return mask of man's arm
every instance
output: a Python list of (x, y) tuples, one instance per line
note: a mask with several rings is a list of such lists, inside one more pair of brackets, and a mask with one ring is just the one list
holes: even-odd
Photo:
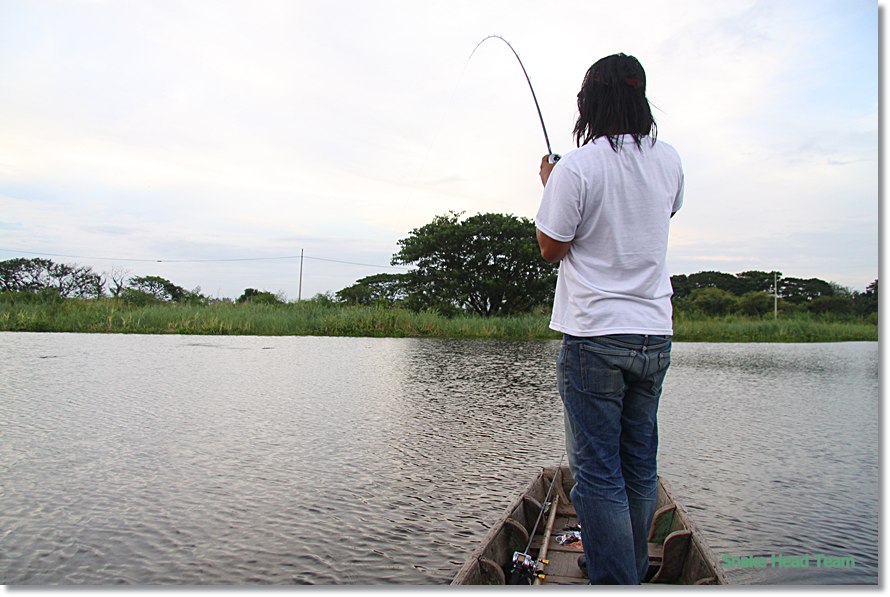
[(563, 242), (553, 239), (545, 234), (540, 230), (536, 228), (536, 234), (542, 257), (547, 261), (551, 263), (557, 263), (563, 259), (567, 254), (573, 242)]
[[(551, 263), (557, 263), (563, 259), (567, 254), (571, 246), (572, 242), (564, 242), (558, 241), (548, 236), (539, 229), (536, 229), (536, 234), (542, 257), (547, 261)], [(549, 154), (542, 157), (540, 165), (540, 176), (542, 183), (545, 187), (555, 164), (549, 162)]]

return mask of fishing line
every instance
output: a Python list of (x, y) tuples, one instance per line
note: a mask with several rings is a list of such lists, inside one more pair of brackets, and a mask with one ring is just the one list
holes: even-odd
[(548, 155), (548, 161), (552, 164), (557, 162), (561, 157), (560, 155), (553, 153), (539, 103), (536, 96), (533, 86), (527, 71), (518, 54), (509, 41), (499, 35), (489, 35), (480, 41), (471, 53), (468, 62), (483, 43), (489, 39), (496, 38), (504, 42), (510, 49), (518, 61), (521, 68), (526, 79), (533, 98), (545, 139)]
[[(489, 35), (483, 39), (476, 45), (464, 64), (459, 76), (457, 82), (451, 90), (444, 112), (447, 115), (452, 107), (456, 93), (462, 82), (470, 62), (479, 47), (489, 39), (496, 38), (506, 43), (515, 56), (521, 67), (532, 95), (543, 132), (547, 149), (549, 162), (555, 164), (562, 156), (553, 153), (541, 110), (529, 76), (518, 54), (509, 42), (500, 35)], [(423, 178), (432, 148), (436, 143), (430, 142), (427, 147), (426, 153), (420, 164), (415, 178), (419, 180)], [(437, 127), (436, 136), (433, 141), (437, 140), (442, 131), (442, 127)]]

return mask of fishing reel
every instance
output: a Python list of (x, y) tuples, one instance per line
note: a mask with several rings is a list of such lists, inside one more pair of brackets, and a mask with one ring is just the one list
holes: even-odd
[(513, 555), (512, 561), (513, 565), (509, 584), (514, 585), (529, 585), (533, 583), (536, 578), (543, 578), (543, 574), (538, 562), (526, 553), (516, 551)]
[(552, 153), (548, 155), (548, 163), (553, 164), (554, 164), (560, 160), (562, 156), (558, 154)]

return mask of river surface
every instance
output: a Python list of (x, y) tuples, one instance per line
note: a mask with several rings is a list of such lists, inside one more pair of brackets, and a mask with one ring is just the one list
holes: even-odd
[[(299, 337), (214, 337), (0, 333), (0, 584), (447, 584), (488, 527), (542, 466), (558, 463), (564, 451), (563, 422), (553, 366), (559, 342)], [(717, 557), (734, 563), (725, 569), (733, 584), (872, 584), (878, 582), (879, 444), (878, 343), (806, 344), (677, 344), (660, 409), (660, 469), (698, 524)], [(746, 555), (770, 558), (775, 554), (808, 557), (808, 567), (741, 567)], [(827, 568), (819, 554), (852, 561), (855, 567)]]

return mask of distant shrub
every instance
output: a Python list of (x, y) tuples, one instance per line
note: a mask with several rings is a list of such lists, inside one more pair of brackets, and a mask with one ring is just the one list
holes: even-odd
[(275, 294), (268, 291), (262, 291), (250, 288), (247, 288), (244, 292), (236, 301), (236, 303), (267, 304), (284, 304), (285, 301)]
[(145, 306), (159, 304), (163, 302), (162, 300), (152, 293), (134, 288), (128, 287), (122, 290), (118, 298), (133, 306)]
[(729, 292), (717, 288), (710, 287), (696, 289), (691, 292), (688, 300), (695, 309), (706, 315), (715, 316), (723, 316), (734, 312), (737, 308), (739, 299)]
[(773, 311), (775, 306), (775, 297), (765, 292), (748, 292), (741, 296), (738, 300), (737, 308), (739, 313), (748, 316), (762, 316)]

